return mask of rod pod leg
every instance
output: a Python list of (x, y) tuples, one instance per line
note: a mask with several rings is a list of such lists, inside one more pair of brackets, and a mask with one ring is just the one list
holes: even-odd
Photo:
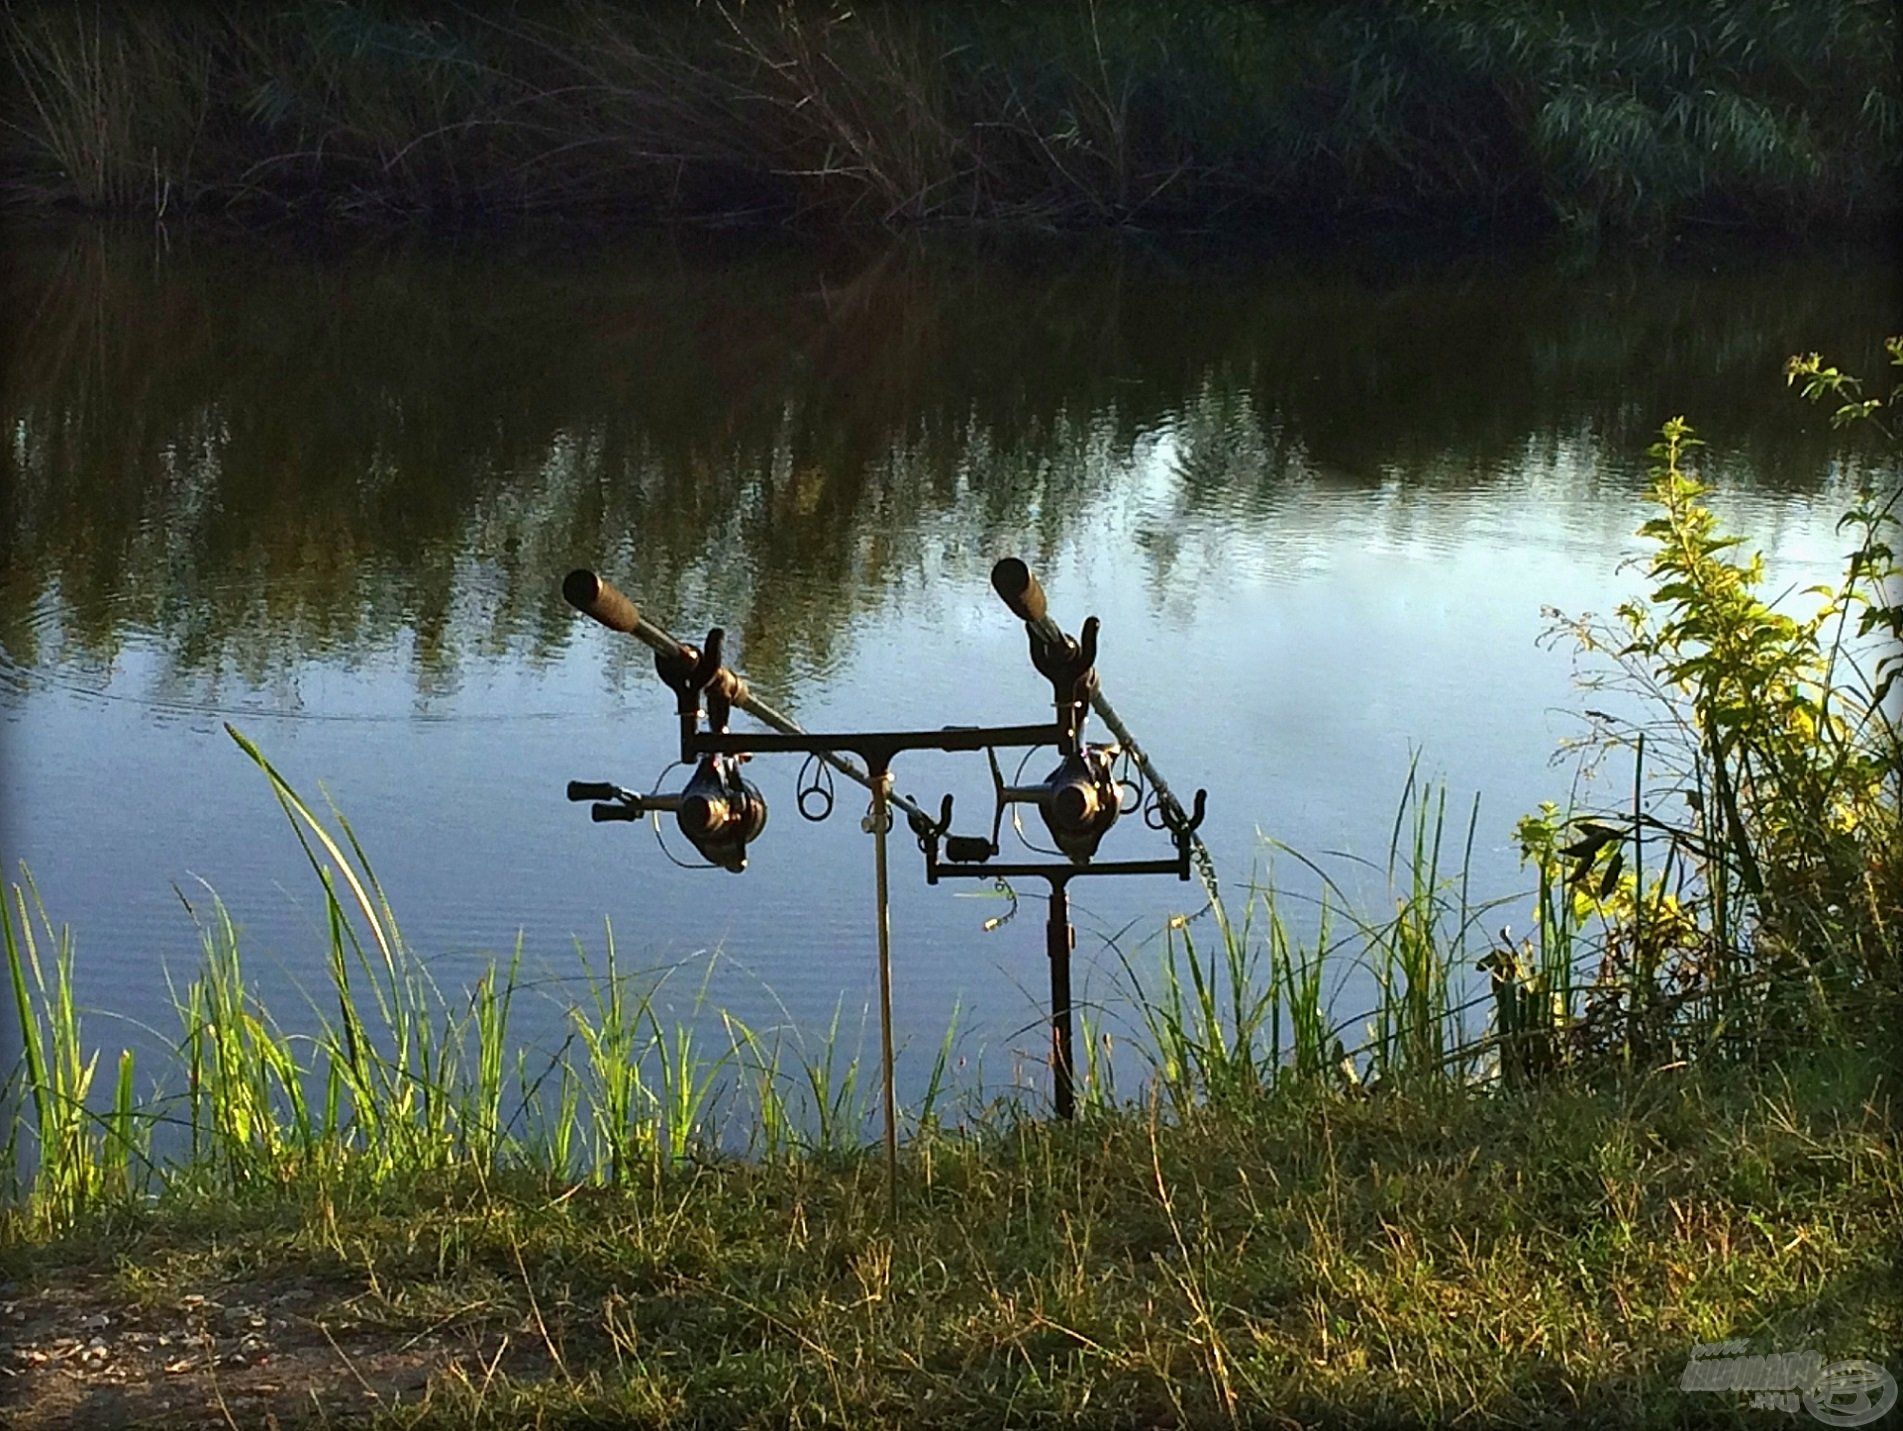
[(881, 1085), (889, 1207), (895, 1222), (898, 1208), (898, 1167), (891, 992), (891, 969), (887, 834), (891, 819), (890, 807), (892, 776), (882, 761), (873, 770), (872, 818), (875, 840), (876, 929), (878, 949), (881, 1049)]
[(1073, 1018), (1071, 992), (1071, 959), (1074, 946), (1074, 932), (1069, 921), (1067, 887), (1064, 880), (1052, 880), (1047, 917), (1047, 952), (1050, 968), (1051, 1005), (1050, 1028), (1054, 1111), (1058, 1119), (1068, 1121), (1074, 1117)]

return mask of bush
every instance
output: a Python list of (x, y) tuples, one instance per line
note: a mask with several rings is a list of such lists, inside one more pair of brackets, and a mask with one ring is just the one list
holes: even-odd
[[(1564, 628), (1582, 650), (1610, 661), (1589, 684), (1643, 698), (1643, 715), (1626, 720), (1595, 710), (1590, 756), (1630, 750), (1634, 767), (1631, 803), (1562, 820), (1551, 805), (1521, 824), (1522, 848), (1540, 878), (1543, 994), (1584, 926), (1599, 921), (1601, 963), (1574, 1034), (1650, 1056), (1686, 1057), (1714, 1043), (1747, 1052), (1894, 997), (1903, 929), (1903, 831), (1897, 814), (1903, 747), (1891, 697), (1903, 668), (1903, 594), (1890, 534), (1903, 493), (1865, 491), (1838, 526), (1856, 539), (1839, 583), (1808, 588), (1814, 609), (1794, 616), (1763, 598), (1764, 558), (1721, 529), (1688, 462), (1699, 444), (1682, 417), (1664, 425), (1651, 496), (1660, 512), (1640, 530), (1654, 545), (1645, 565), (1650, 594), (1620, 607), (1616, 626), (1577, 621)], [(1835, 423), (1860, 425), (1895, 445), (1884, 416), (1903, 407), (1903, 383), (1884, 398), (1863, 399), (1858, 382), (1812, 356), (1791, 359), (1787, 373), (1811, 401), (1836, 398)], [(1535, 985), (1530, 952), (1503, 952), (1495, 976), (1512, 990), (1513, 1014)], [(1889, 340), (1892, 362), (1903, 368), (1903, 339)]]
[(220, 0), (165, 8), (124, 0), (98, 5), (16, 4), (0, 23), (11, 71), (7, 192), (17, 201), (128, 209), (289, 207), (349, 215), (576, 212), (886, 224), (965, 220), (1081, 225), (1211, 223), (1282, 229), (1444, 221), (1491, 227), (1665, 232), (1720, 223), (1796, 230), (1893, 216), (1903, 110), (1895, 69), (1895, 8), (1872, 0), (1719, 0), (1696, 11), (1630, 0), (1563, 6), (1544, 0), (1386, 0), (1355, 6), (1272, 5), (1236, 0), (1170, 7), (1106, 0), (1028, 5), (880, 0), (857, 6), (788, 0), (649, 6), (590, 0), (565, 5), (397, 6), (354, 0), (251, 6)]

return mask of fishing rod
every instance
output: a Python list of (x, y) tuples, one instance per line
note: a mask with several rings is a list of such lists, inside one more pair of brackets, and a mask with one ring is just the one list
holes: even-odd
[[(643, 814), (671, 812), (685, 836), (710, 863), (737, 873), (745, 871), (747, 846), (765, 828), (766, 804), (757, 788), (740, 777), (739, 764), (755, 754), (790, 752), (817, 758), (872, 791), (867, 827), (875, 839), (875, 928), (878, 948), (883, 1124), (890, 1206), (896, 1219), (898, 1200), (897, 1118), (894, 1075), (888, 841), (891, 805), (904, 810), (916, 834), (932, 827), (935, 821), (918, 803), (894, 794), (890, 766), (894, 755), (907, 750), (963, 751), (1060, 743), (1067, 732), (1055, 724), (988, 728), (949, 727), (936, 730), (809, 733), (753, 695), (743, 680), (720, 662), (725, 633), (714, 627), (700, 650), (678, 642), (642, 617), (636, 604), (592, 571), (578, 568), (564, 579), (562, 591), (568, 603), (610, 629), (636, 636), (655, 651), (657, 674), (677, 695), (682, 762), (697, 762), (687, 787), (677, 796), (641, 796), (603, 782), (569, 782), (570, 801), (593, 800), (594, 820), (639, 819)], [(770, 734), (733, 734), (726, 729), (731, 709), (742, 709), (776, 729)], [(865, 763), (865, 772), (839, 754), (855, 751)]]
[(1220, 903), (1213, 859), (1194, 829), (1201, 815), (1193, 820), (1106, 697), (1093, 670), (1099, 624), (1096, 617), (1087, 618), (1078, 640), (1069, 636), (1049, 614), (1046, 594), (1024, 560), (1009, 556), (996, 562), (991, 573), (992, 585), (1009, 610), (1024, 623), (1030, 641), (1032, 664), (1045, 674), (1085, 655), (1091, 671), (1085, 695), (1092, 710), (1098, 715), (1148, 783), (1163, 817), (1172, 825), (1189, 827), (1197, 868), (1219, 920), (1227, 918)]
[[(563, 596), (571, 606), (611, 630), (636, 637), (654, 651), (665, 680), (667, 666), (692, 669), (703, 654), (693, 646), (680, 642), (643, 616), (637, 604), (590, 569), (571, 571), (563, 582)], [(753, 694), (743, 678), (721, 665), (712, 679), (730, 705), (742, 710), (782, 734), (797, 736), (806, 734), (796, 722)], [(818, 760), (875, 795), (875, 779), (848, 758), (827, 750), (812, 752)], [(894, 791), (887, 799), (914, 820), (930, 820), (930, 816), (916, 801)]]
[[(765, 829), (766, 801), (738, 769), (756, 754), (802, 753), (870, 790), (873, 802), (865, 827), (875, 837), (875, 925), (878, 953), (884, 1131), (890, 1202), (896, 1217), (898, 1186), (892, 1019), (888, 840), (893, 806), (904, 811), (925, 860), (927, 883), (956, 878), (1043, 878), (1050, 888), (1046, 942), (1051, 978), (1051, 1062), (1055, 1112), (1067, 1120), (1074, 1112), (1070, 963), (1074, 944), (1066, 891), (1073, 878), (1164, 873), (1186, 881), (1196, 856), (1214, 905), (1215, 873), (1196, 831), (1203, 820), (1206, 792), (1199, 790), (1187, 812), (1101, 693), (1094, 665), (1099, 622), (1091, 616), (1075, 641), (1050, 619), (1042, 590), (1023, 562), (1009, 558), (993, 568), (992, 583), (1030, 633), (1032, 662), (1052, 685), (1054, 714), (1043, 724), (810, 733), (754, 695), (742, 678), (722, 664), (723, 630), (713, 628), (700, 648), (680, 642), (642, 616), (637, 605), (590, 569), (571, 571), (561, 587), (568, 604), (610, 629), (637, 637), (654, 651), (657, 674), (676, 694), (682, 762), (695, 768), (681, 793), (639, 795), (606, 782), (569, 782), (570, 801), (592, 800), (594, 820), (630, 820), (667, 811), (711, 865), (744, 872), (747, 847)], [(987, 753), (995, 799), (989, 837), (950, 834), (954, 797), (946, 793), (936, 815), (893, 790), (892, 761), (911, 750)], [(1138, 810), (1173, 842), (1172, 859), (1096, 861), (1097, 848), (1121, 814)], [(1033, 805), (1057, 846), (1054, 861), (1000, 861), (1000, 837), (1006, 808)], [(1055, 748), (1060, 762), (1041, 781), (1006, 783), (995, 752), (1006, 747)], [(1094, 708), (1118, 740), (1094, 745), (1084, 737), (1087, 716)], [(772, 728), (767, 732), (731, 732), (727, 722), (737, 708)], [(1116, 778), (1113, 766), (1126, 754), (1148, 786)], [(822, 820), (833, 804), (828, 790), (822, 813), (808, 811), (802, 789), (801, 813)]]
[[(1095, 665), (1100, 622), (1090, 616), (1074, 640), (1049, 616), (1045, 595), (1024, 561), (1007, 557), (994, 565), (991, 583), (1029, 632), (1032, 664), (1051, 683), (1062, 761), (1041, 781), (1030, 785), (1007, 783), (993, 753), (990, 757), (995, 799), (989, 837), (950, 834), (952, 796), (945, 796), (940, 820), (919, 832), (928, 885), (959, 878), (989, 878), (1007, 886), (1012, 879), (1039, 878), (1047, 883), (1045, 944), (1050, 986), (1049, 1030), (1054, 1110), (1061, 1120), (1074, 1117), (1075, 1081), (1071, 964), (1076, 941), (1069, 910), (1069, 885), (1077, 878), (1134, 875), (1169, 875), (1186, 882), (1197, 863), (1213, 908), (1220, 910), (1212, 863), (1196, 831), (1205, 817), (1206, 791), (1199, 789), (1186, 811), (1102, 693)], [(1101, 841), (1121, 815), (1141, 809), (1150, 827), (1168, 833), (1175, 850), (1171, 858), (1106, 862), (1094, 859)], [(1000, 861), (1000, 836), (1007, 806), (1034, 805), (1062, 858), (1042, 861)], [(1117, 741), (1097, 746), (1084, 738), (1086, 712), (1092, 709), (1101, 717)], [(1135, 766), (1148, 788), (1117, 780), (1113, 765), (1126, 755)], [(1125, 808), (1124, 789), (1135, 788), (1135, 801)]]

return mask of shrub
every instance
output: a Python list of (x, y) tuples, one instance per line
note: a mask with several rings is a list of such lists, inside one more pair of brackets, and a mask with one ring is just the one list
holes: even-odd
[[(1712, 1041), (1749, 1051), (1771, 1034), (1816, 1033), (1816, 1023), (1894, 993), (1903, 920), (1903, 838), (1897, 811), (1903, 747), (1891, 698), (1903, 666), (1903, 603), (1897, 558), (1888, 540), (1903, 492), (1864, 491), (1838, 526), (1856, 540), (1839, 582), (1806, 589), (1814, 607), (1796, 615), (1764, 597), (1764, 559), (1722, 528), (1706, 501), (1710, 489), (1689, 469), (1698, 441), (1682, 417), (1663, 427), (1651, 496), (1659, 512), (1640, 529), (1653, 546), (1643, 565), (1651, 591), (1619, 608), (1616, 625), (1577, 621), (1564, 626), (1581, 650), (1609, 661), (1588, 684), (1642, 697), (1642, 715), (1624, 720), (1599, 710), (1586, 748), (1593, 758), (1630, 750), (1634, 771), (1630, 805), (1562, 818), (1552, 805), (1521, 823), (1520, 842), (1541, 883), (1542, 950), (1566, 949), (1592, 919), (1601, 925), (1600, 967), (1575, 1032), (1584, 1039), (1681, 1057)], [(1811, 401), (1836, 398), (1835, 423), (1861, 425), (1894, 445), (1885, 416), (1903, 406), (1903, 383), (1881, 398), (1863, 398), (1859, 382), (1812, 356), (1791, 359), (1787, 373)], [(1526, 961), (1507, 953), (1494, 977), (1513, 986), (1516, 1004), (1534, 982)], [(1903, 368), (1903, 339), (1889, 340), (1892, 362)]]

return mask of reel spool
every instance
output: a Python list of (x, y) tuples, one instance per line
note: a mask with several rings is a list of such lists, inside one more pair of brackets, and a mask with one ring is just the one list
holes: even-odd
[(608, 783), (570, 782), (567, 792), (570, 801), (593, 800), (592, 819), (597, 822), (638, 820), (651, 813), (672, 813), (681, 832), (709, 863), (739, 874), (746, 868), (746, 847), (764, 831), (768, 806), (756, 786), (739, 776), (740, 757), (712, 754), (701, 759), (683, 790), (678, 795), (638, 795)]
[(768, 807), (756, 786), (740, 777), (738, 758), (711, 754), (703, 758), (680, 796), (676, 820), (682, 832), (709, 862), (735, 873), (745, 871), (747, 845), (764, 831)]
[(1075, 864), (1088, 864), (1121, 812), (1123, 790), (1112, 772), (1112, 764), (1121, 751), (1114, 745), (1093, 746), (1085, 744), (1066, 756), (1041, 782), (1031, 785), (1006, 785), (993, 753), (992, 766), (997, 802), (992, 841), (995, 851), (1005, 806), (1015, 803), (1034, 805), (1058, 849)]

